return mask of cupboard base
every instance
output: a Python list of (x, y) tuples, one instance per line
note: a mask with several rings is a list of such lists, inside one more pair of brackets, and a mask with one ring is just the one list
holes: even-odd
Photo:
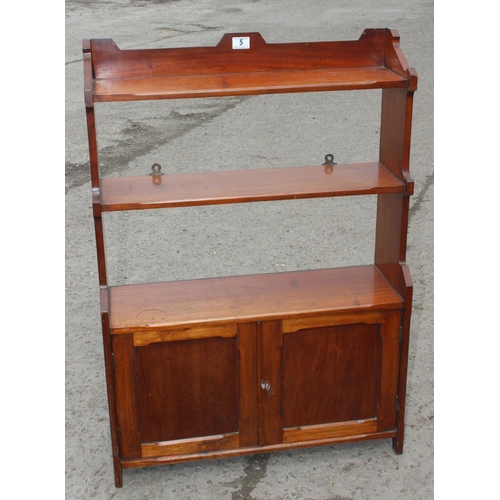
[(223, 450), (201, 453), (194, 453), (171, 456), (164, 456), (151, 458), (123, 460), (120, 464), (119, 468), (115, 473), (115, 483), (116, 487), (122, 487), (123, 483), (123, 470), (129, 469), (167, 465), (204, 460), (219, 459), (266, 453), (278, 452), (303, 448), (308, 448), (373, 440), (393, 438), (393, 443), (397, 438), (397, 431), (387, 431), (370, 434), (364, 434), (326, 439), (319, 441), (308, 441), (304, 442), (280, 444), (280, 445), (248, 447), (243, 449)]

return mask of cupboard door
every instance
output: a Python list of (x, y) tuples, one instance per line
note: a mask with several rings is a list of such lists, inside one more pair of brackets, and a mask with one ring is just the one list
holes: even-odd
[(347, 324), (306, 328), (283, 334), (283, 442), (304, 441), (386, 431), (396, 428), (396, 402), (399, 371), (399, 311), (380, 314), (377, 322)]
[(284, 371), (284, 427), (290, 427), (312, 425), (375, 418), (377, 413), (378, 391), (378, 368), (380, 356), (379, 325), (354, 325), (336, 326), (301, 330), (284, 336), (283, 345)]
[(251, 413), (257, 411), (257, 368), (256, 353), (257, 345), (255, 325), (233, 325), (222, 332), (218, 330), (198, 332), (164, 332), (154, 338), (143, 335), (118, 335), (113, 338), (115, 353), (115, 374), (117, 390), (117, 402), (122, 440), (122, 454), (127, 458), (153, 457), (234, 448), (244, 445), (256, 444), (258, 440), (257, 417)]

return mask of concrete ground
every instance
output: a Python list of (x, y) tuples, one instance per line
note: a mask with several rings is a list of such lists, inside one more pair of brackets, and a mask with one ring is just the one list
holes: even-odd
[[(300, 1), (296, 0), (66, 0), (66, 465), (66, 499), (285, 500), (431, 499), (434, 487), (433, 324), (433, 2), (409, 0)], [(415, 284), (409, 363), (405, 453), (396, 456), (386, 440), (124, 471), (124, 487), (114, 487), (99, 313), (96, 255), (91, 208), (81, 49), (82, 38), (112, 38), (121, 49), (208, 45), (215, 45), (225, 32), (259, 31), (268, 42), (358, 39), (365, 27), (391, 27), (399, 30), (403, 52), (420, 77), (415, 99), (410, 171), (415, 181), (415, 193), (411, 200), (407, 259)], [(339, 92), (175, 101), (151, 103), (116, 103), (96, 106), (102, 175), (139, 175), (148, 173), (152, 163), (160, 162), (166, 172), (307, 165), (323, 161), (324, 154), (332, 152), (339, 163), (377, 159), (379, 94), (375, 92)], [(370, 198), (346, 198), (109, 214), (105, 221), (111, 284), (316, 268), (372, 262), (375, 201)]]

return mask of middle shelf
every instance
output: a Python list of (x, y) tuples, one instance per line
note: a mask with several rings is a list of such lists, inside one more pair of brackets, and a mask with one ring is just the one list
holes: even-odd
[(136, 210), (250, 202), (355, 195), (404, 192), (406, 186), (379, 162), (326, 165), (193, 173), (182, 173), (128, 177), (102, 178), (100, 187), (102, 211)]

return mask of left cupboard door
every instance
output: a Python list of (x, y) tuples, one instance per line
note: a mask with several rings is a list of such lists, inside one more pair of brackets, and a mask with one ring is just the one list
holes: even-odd
[(118, 420), (121, 455), (123, 459), (143, 459), (239, 448), (258, 444), (258, 413), (257, 336), (255, 323), (113, 335), (112, 339)]

